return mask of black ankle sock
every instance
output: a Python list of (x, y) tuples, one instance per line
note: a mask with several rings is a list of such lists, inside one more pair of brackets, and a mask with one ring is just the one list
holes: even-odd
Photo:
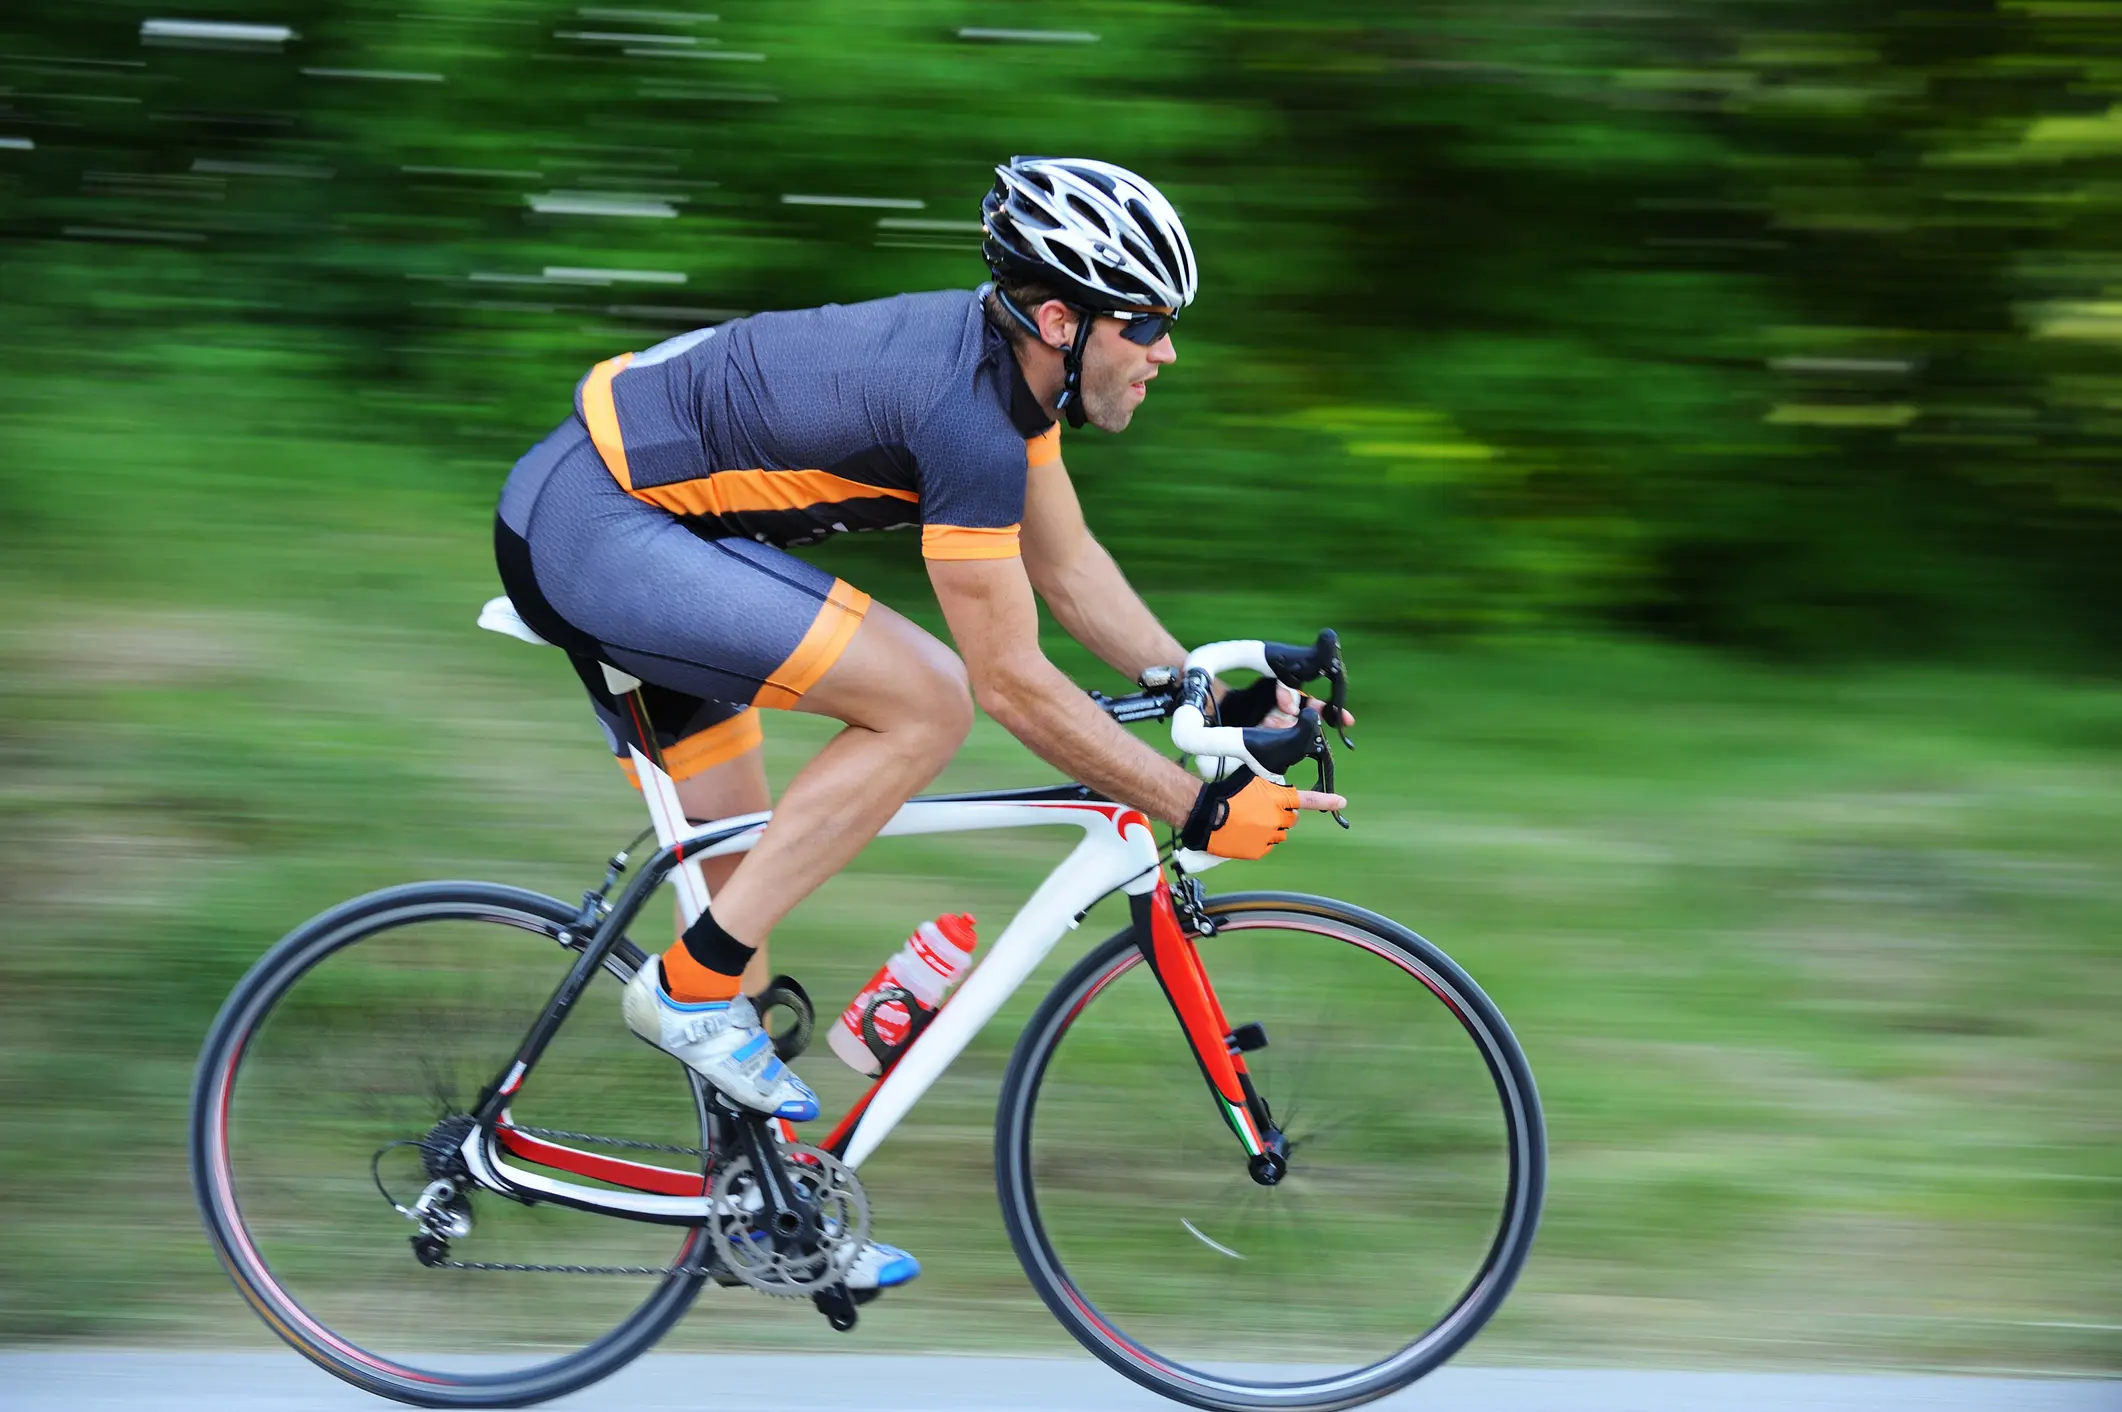
[(688, 954), (704, 968), (719, 975), (740, 977), (757, 950), (728, 933), (715, 919), (711, 911), (703, 911), (697, 920), (683, 932), (682, 940)]

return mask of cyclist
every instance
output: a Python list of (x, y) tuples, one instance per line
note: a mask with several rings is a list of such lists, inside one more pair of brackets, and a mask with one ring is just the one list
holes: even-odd
[[(525, 623), (567, 651), (623, 764), (633, 728), (601, 673), (604, 662), (641, 679), (666, 764), (689, 817), (711, 818), (769, 809), (757, 706), (824, 714), (846, 727), (790, 781), (754, 850), (706, 864), (712, 905), (626, 988), (625, 1023), (732, 1099), (790, 1122), (817, 1116), (815, 1094), (778, 1060), (747, 996), (765, 985), (768, 934), (800, 900), (840, 869), (960, 748), (978, 704), (1041, 758), (1076, 780), (1180, 828), (1186, 843), (1234, 859), (1264, 856), (1307, 809), (1341, 808), (1339, 797), (1289, 788), (1244, 772), (1207, 786), (1105, 717), (1040, 651), (1035, 593), (1076, 640), (1128, 678), (1185, 656), (1087, 529), (1060, 454), (1058, 418), (1121, 432), (1175, 354), (1171, 326), (1196, 293), (1195, 258), (1176, 211), (1147, 180), (1112, 164), (1082, 159), (1013, 158), (981, 204), (990, 282), (974, 292), (946, 291), (738, 319), (597, 364), (577, 386), (575, 414), (518, 461), (501, 495), (495, 533), (501, 578)], [(838, 532), (917, 525), (933, 588), (960, 654), (859, 590), (785, 551)], [(1283, 724), (1298, 698), (1269, 680), (1225, 697), (1225, 722)], [(856, 1289), (902, 1284), (920, 1268), (907, 1253), (878, 1243), (864, 1250), (848, 1281)]]

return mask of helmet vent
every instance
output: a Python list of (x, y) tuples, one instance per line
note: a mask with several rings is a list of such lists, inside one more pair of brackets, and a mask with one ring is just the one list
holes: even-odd
[(1160, 262), (1150, 255), (1147, 249), (1138, 242), (1126, 236), (1122, 236), (1123, 244), (1129, 257), (1142, 266), (1156, 268)]
[(1091, 277), (1091, 270), (1087, 262), (1074, 251), (1059, 245), (1049, 245), (1047, 254), (1065, 270), (1080, 280)]
[(1110, 224), (1106, 215), (1088, 201), (1077, 195), (1070, 194), (1067, 199), (1069, 207), (1085, 220), (1101, 228), (1110, 229)]

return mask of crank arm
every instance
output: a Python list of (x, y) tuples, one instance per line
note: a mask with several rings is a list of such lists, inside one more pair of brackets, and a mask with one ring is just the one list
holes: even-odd
[(765, 1116), (746, 1110), (734, 1115), (732, 1124), (737, 1130), (741, 1151), (749, 1159), (762, 1203), (763, 1227), (772, 1233), (777, 1245), (801, 1241), (815, 1224), (815, 1214), (788, 1180), (778, 1147), (770, 1134)]

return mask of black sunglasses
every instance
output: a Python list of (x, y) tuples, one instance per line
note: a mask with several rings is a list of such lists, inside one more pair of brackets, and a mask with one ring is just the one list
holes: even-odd
[(1122, 337), (1140, 346), (1152, 346), (1172, 331), (1178, 315), (1176, 311), (1099, 311), (1123, 324)]

